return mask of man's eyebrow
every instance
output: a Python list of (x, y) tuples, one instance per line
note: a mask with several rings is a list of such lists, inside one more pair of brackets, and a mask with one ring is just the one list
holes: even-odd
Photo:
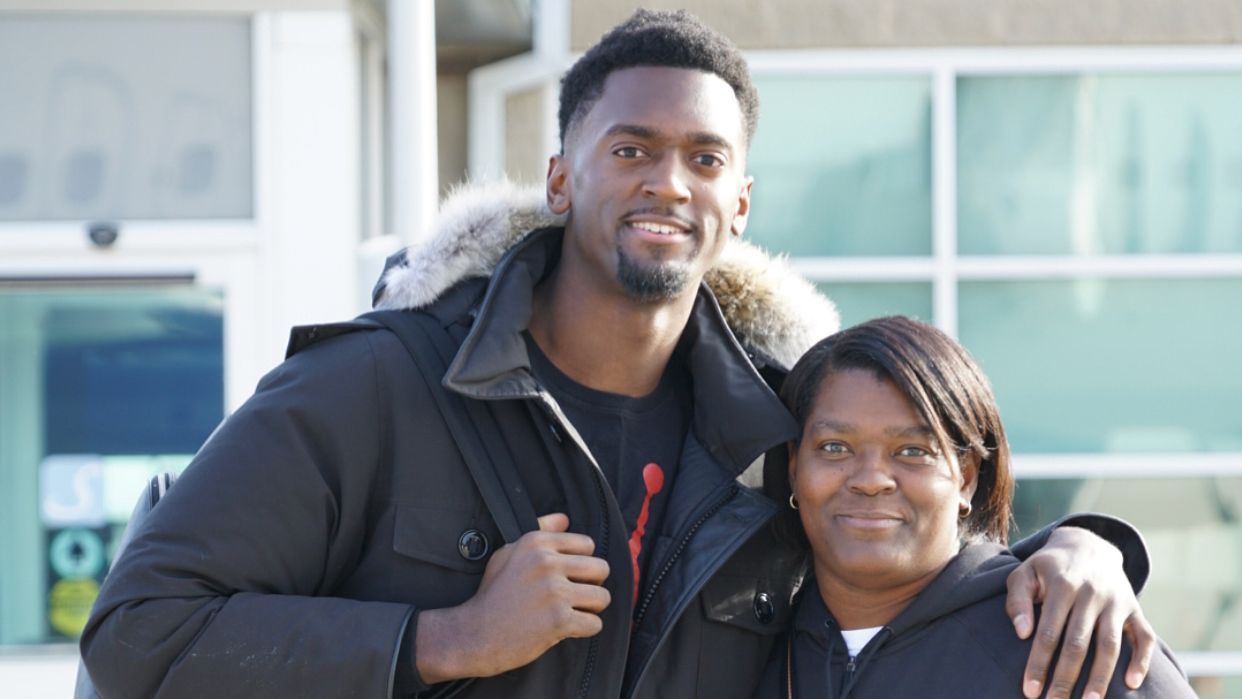
[(733, 148), (732, 144), (725, 138), (717, 134), (709, 132), (694, 132), (689, 135), (690, 141), (696, 145), (709, 145), (716, 146), (731, 152)]
[[(650, 127), (640, 125), (623, 123), (614, 125), (605, 132), (605, 136), (614, 136), (621, 135), (650, 140), (666, 136), (660, 131)], [(698, 131), (687, 135), (688, 140), (695, 145), (706, 145), (715, 146), (732, 152), (733, 146), (727, 139), (717, 134), (710, 132)]]
[(605, 136), (626, 135), (644, 139), (653, 139), (660, 136), (660, 132), (655, 129), (645, 126), (629, 124), (615, 124), (605, 132)]

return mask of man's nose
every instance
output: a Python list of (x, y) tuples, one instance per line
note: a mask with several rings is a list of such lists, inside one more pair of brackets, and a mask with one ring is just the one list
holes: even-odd
[(644, 195), (661, 201), (684, 202), (690, 200), (690, 190), (688, 184), (686, 166), (679, 158), (671, 155), (667, 155), (656, 159), (647, 170), (643, 185)]

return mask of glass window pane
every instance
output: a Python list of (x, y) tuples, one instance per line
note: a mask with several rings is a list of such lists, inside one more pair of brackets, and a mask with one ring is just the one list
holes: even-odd
[(817, 287), (836, 304), (841, 316), (843, 328), (874, 318), (892, 315), (906, 315), (928, 322), (932, 322), (932, 292), (930, 283), (918, 282), (818, 282)]
[(0, 646), (70, 639), (79, 633), (125, 522), (146, 480), (155, 473), (180, 470), (223, 416), (223, 331), (221, 294), (187, 286), (45, 288), (0, 286), (0, 463), (0, 561)]
[(1235, 515), (1242, 510), (1242, 477), (1218, 478), (1052, 479), (1020, 479), (1015, 493), (1015, 518), (1022, 532), (1031, 532), (1069, 512), (1097, 511), (1115, 515), (1132, 522), (1142, 531), (1153, 560), (1152, 573), (1142, 599), (1144, 611), (1156, 630), (1175, 651), (1242, 651), (1242, 524)]
[(965, 254), (1082, 254), (1242, 252), (1242, 73), (1217, 74), (972, 77), (959, 79), (957, 96), (959, 250)]
[(931, 249), (930, 81), (922, 77), (861, 78), (809, 76), (787, 77), (761, 76), (756, 79), (763, 112), (749, 156), (748, 169), (754, 177), (753, 204), (748, 236), (768, 248), (801, 256), (872, 255), (927, 255)]
[(166, 18), (139, 16), (116, 17), (13, 15), (0, 16), (0, 92), (7, 107), (0, 109), (0, 220), (203, 218), (247, 218), (252, 216), (252, 130), (251, 33), (248, 19), (225, 17)]
[(1242, 451), (1242, 325), (1238, 321), (1242, 279), (1201, 279), (1197, 280), (1115, 280), (968, 282), (959, 287), (959, 331), (962, 342), (980, 361), (995, 387), (1012, 445), (1021, 452), (1203, 452)]

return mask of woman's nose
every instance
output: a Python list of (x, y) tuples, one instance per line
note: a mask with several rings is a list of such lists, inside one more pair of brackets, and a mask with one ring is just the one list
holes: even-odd
[(896, 487), (891, 468), (884, 456), (880, 453), (867, 451), (859, 455), (855, 462), (855, 466), (847, 481), (847, 487), (853, 492), (866, 495), (877, 495), (893, 491)]

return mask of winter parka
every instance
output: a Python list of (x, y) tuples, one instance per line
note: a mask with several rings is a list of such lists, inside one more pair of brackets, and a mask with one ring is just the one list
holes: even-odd
[[(772, 390), (802, 351), (838, 326), (835, 308), (783, 262), (734, 240), (704, 280), (679, 348), (693, 378), (693, 417), (661, 529), (653, 543), (648, 590), (634, 608), (626, 534), (615, 499), (576, 431), (531, 373), (522, 334), (530, 317), (532, 288), (557, 264), (563, 231), (541, 205), (541, 194), (504, 187), (467, 191), (444, 205), (437, 235), (412, 254), (397, 257), (377, 288), (376, 307), (432, 317), (459, 346), (443, 378), (421, 376), (397, 336), (372, 324), (349, 322), (294, 329), (288, 359), (262, 380), (255, 394), (210, 437), (180, 479), (142, 525), (107, 577), (80, 642), (85, 663), (101, 697), (351, 697), (383, 699), (392, 696), (399, 664), (416, 660), (402, 653), (402, 638), (421, 610), (457, 605), (474, 595), (490, 554), (504, 542), (428, 389), (431, 381), (494, 408), (535, 513), (567, 512), (573, 531), (591, 535), (612, 569), (607, 584), (612, 598), (597, 637), (563, 641), (533, 663), (498, 676), (431, 688), (468, 697), (745, 697), (755, 688), (774, 640), (790, 619), (792, 597), (806, 568), (806, 554), (773, 526), (782, 505), (784, 445), (798, 429)], [(1147, 565), (1141, 544), (1125, 558)]]
[[(807, 584), (795, 611), (792, 631), (782, 635), (775, 648), (755, 699), (887, 699), (905, 697), (932, 699), (971, 697), (1022, 697), (1022, 678), (1033, 641), (1018, 639), (1005, 610), (1006, 579), (1019, 561), (997, 544), (977, 543), (966, 546), (926, 588), (890, 623), (882, 628), (854, 658), (850, 658), (839, 627), (813, 584)], [(1133, 649), (1125, 642), (1106, 696), (1110, 697), (1157, 697), (1161, 699), (1193, 699), (1194, 693), (1167, 646), (1161, 642), (1153, 657), (1147, 679), (1139, 690), (1129, 690), (1122, 681)], [(1090, 652), (1072, 696), (1081, 698), (1094, 655)]]
[[(390, 697), (397, 664), (403, 633), (420, 609), (454, 606), (473, 596), (489, 556), (475, 556), (480, 535), (491, 553), (503, 542), (428, 392), (427, 385), (394, 334), (352, 322), (301, 329), (291, 339), (292, 357), (264, 378), (254, 396), (221, 426), (137, 533), (106, 580), (80, 645), (101, 697)], [(785, 626), (805, 555), (761, 533), (780, 507), (755, 489), (763, 453), (788, 441), (797, 429), (760, 372), (777, 378), (805, 346), (836, 328), (836, 310), (808, 284), (752, 249), (736, 248), (713, 274), (728, 280), (723, 298), (747, 338), (744, 346), (728, 327), (712, 290), (701, 288), (680, 348), (693, 379), (694, 412), (664, 521), (652, 548), (652, 580), (636, 611), (623, 581), (633, 580), (623, 522), (611, 490), (556, 404), (531, 375), (523, 340), (534, 285), (558, 262), (562, 229), (548, 226), (522, 239), (522, 227), (544, 223), (520, 194), (516, 201), (493, 193), (475, 196), (462, 220), (448, 206), (445, 233), (386, 273), (378, 295), (380, 308), (420, 307), (461, 345), (442, 382), (448, 389), (508, 411), (502, 423), (536, 513), (567, 512), (572, 530), (590, 535), (612, 568), (607, 584), (613, 599), (598, 637), (563, 641), (527, 667), (461, 685), (459, 697), (719, 697), (744, 695), (757, 681), (773, 637)], [(495, 257), (513, 245), (490, 277), (478, 255)], [(459, 544), (466, 535), (475, 536), (470, 558)]]

